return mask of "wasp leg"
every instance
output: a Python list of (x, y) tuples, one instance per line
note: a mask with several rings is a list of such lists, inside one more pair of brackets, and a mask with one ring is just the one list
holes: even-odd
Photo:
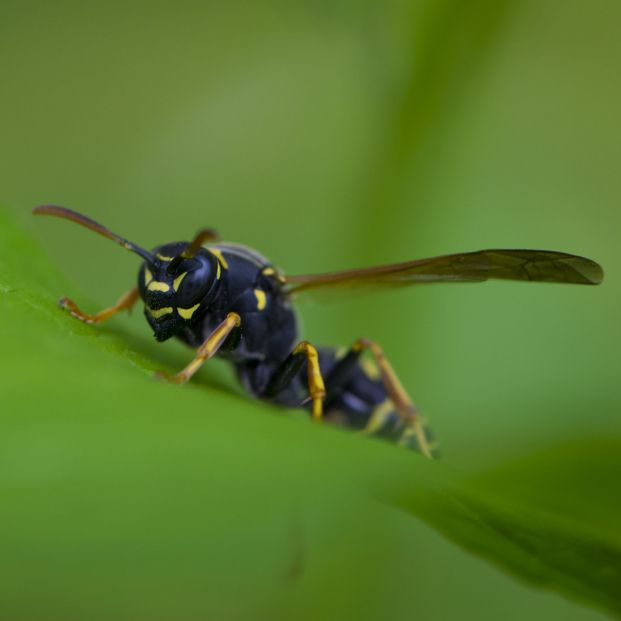
[(211, 228), (206, 228), (198, 231), (193, 240), (180, 255), (181, 258), (191, 258), (205, 242), (216, 242), (220, 240), (220, 236), (216, 230)]
[(309, 393), (312, 400), (312, 418), (319, 421), (323, 416), (323, 404), (326, 394), (324, 383), (319, 364), (317, 349), (307, 341), (301, 341), (285, 361), (276, 369), (269, 382), (265, 391), (265, 397), (273, 397), (284, 390), (301, 369), (302, 365), (306, 360), (308, 367), (307, 373)]
[(194, 358), (189, 364), (176, 374), (171, 376), (164, 372), (157, 372), (156, 376), (171, 383), (180, 384), (187, 382), (200, 368), (204, 362), (214, 356), (232, 332), (241, 325), (241, 321), (240, 317), (237, 313), (231, 312), (207, 338), (204, 342), (198, 349)]
[(88, 324), (98, 324), (110, 318), (122, 310), (131, 309), (140, 297), (138, 288), (136, 287), (126, 293), (118, 300), (114, 306), (105, 309), (93, 315), (85, 313), (70, 299), (65, 297), (59, 300), (59, 305), (69, 311), (72, 316)]
[(215, 242), (220, 240), (220, 236), (216, 230), (211, 228), (206, 228), (198, 231), (192, 241), (186, 247), (180, 255), (172, 259), (168, 267), (169, 272), (173, 272), (184, 259), (193, 257), (200, 248), (205, 242)]
[[(365, 349), (369, 350), (373, 357), (379, 372), (380, 378), (397, 413), (403, 422), (405, 428), (399, 441), (400, 444), (406, 444), (411, 437), (415, 438), (422, 454), (431, 459), (432, 455), (430, 446), (426, 436), (421, 418), (410, 398), (402, 385), (380, 346), (373, 341), (361, 338), (356, 341), (348, 352), (337, 363), (326, 380), (328, 391), (333, 391), (344, 385), (353, 375), (359, 363), (360, 356)], [(382, 427), (385, 417), (390, 414), (390, 408), (383, 407), (378, 409), (369, 422), (365, 431), (372, 433)]]

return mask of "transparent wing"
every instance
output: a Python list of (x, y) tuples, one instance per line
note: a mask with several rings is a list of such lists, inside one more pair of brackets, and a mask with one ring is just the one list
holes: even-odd
[(583, 257), (555, 251), (514, 249), (493, 249), (473, 252), (453, 254), (395, 264), (360, 269), (312, 275), (286, 276), (288, 291), (293, 294), (320, 289), (358, 289), (371, 288), (384, 289), (420, 283), (451, 282), (480, 282), (490, 279), (496, 279), (595, 285), (603, 281), (603, 270), (596, 262)]

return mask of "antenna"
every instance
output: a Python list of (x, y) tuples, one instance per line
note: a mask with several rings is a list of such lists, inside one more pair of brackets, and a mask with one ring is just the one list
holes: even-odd
[(109, 230), (95, 221), (70, 209), (58, 206), (50, 205), (43, 205), (33, 209), (33, 214), (38, 215), (48, 215), (72, 221), (113, 241), (122, 246), (126, 249), (137, 254), (150, 264), (154, 264), (156, 260), (152, 254)]

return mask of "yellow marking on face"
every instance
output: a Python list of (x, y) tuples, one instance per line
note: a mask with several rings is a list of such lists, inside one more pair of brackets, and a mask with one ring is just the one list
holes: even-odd
[(262, 270), (262, 274), (266, 276), (270, 276), (275, 274), (275, 272), (274, 268), (270, 267), (267, 267)]
[(224, 269), (228, 269), (229, 267), (228, 263), (219, 249), (209, 248), (208, 249), (212, 254), (216, 256)]
[(153, 281), (153, 280), (147, 284), (147, 290), (154, 291), (167, 292), (170, 290), (170, 286), (168, 284), (158, 281)]
[(219, 280), (221, 276), (221, 270), (220, 261), (218, 261), (217, 264), (217, 270), (216, 279), (218, 279)]
[(182, 308), (178, 308), (177, 311), (178, 313), (182, 318), (187, 320), (191, 318), (195, 312), (200, 306), (200, 302), (192, 307), (186, 309)]
[(267, 301), (265, 292), (263, 290), (259, 289), (254, 289), (254, 293), (257, 300), (257, 309), (260, 311), (264, 310), (266, 306)]
[(151, 272), (148, 268), (145, 268), (144, 275), (145, 286), (146, 285), (147, 285), (153, 280), (153, 276)]
[(175, 292), (179, 289), (181, 283), (187, 274), (187, 272), (185, 272), (181, 274), (173, 281), (173, 288)]
[(157, 253), (156, 256), (159, 259), (163, 261), (172, 261), (174, 257), (172, 257), (160, 254), (161, 253)]
[(155, 310), (148, 307), (147, 306), (147, 311), (152, 317), (157, 319), (158, 318), (171, 313), (173, 312), (173, 308), (171, 307), (166, 307), (159, 309)]

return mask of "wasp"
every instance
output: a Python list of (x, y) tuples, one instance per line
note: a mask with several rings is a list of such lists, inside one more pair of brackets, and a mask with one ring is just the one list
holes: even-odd
[[(174, 376), (159, 371), (157, 377), (179, 385), (188, 381), (210, 357), (219, 356), (233, 363), (240, 382), (251, 395), (288, 407), (305, 407), (315, 421), (324, 420), (358, 429), (367, 434), (388, 438), (432, 458), (436, 449), (425, 423), (378, 343), (361, 337), (348, 348), (318, 347), (299, 337), (294, 298), (309, 291), (397, 287), (419, 283), (450, 282), (477, 282), (496, 279), (598, 285), (603, 279), (603, 269), (589, 258), (548, 250), (496, 249), (462, 253), (375, 267), (311, 275), (287, 276), (261, 254), (246, 246), (221, 241), (214, 229), (201, 229), (191, 241), (166, 242), (149, 252), (83, 215), (64, 207), (45, 205), (33, 209), (34, 214), (59, 217), (78, 224), (113, 241), (142, 258), (137, 283), (112, 306), (95, 314), (84, 313), (71, 299), (63, 298), (58, 303), (76, 318), (88, 324), (98, 324), (143, 300), (146, 319), (159, 342), (175, 337), (196, 350), (193, 359)], [(360, 357), (367, 350), (371, 359)]]

